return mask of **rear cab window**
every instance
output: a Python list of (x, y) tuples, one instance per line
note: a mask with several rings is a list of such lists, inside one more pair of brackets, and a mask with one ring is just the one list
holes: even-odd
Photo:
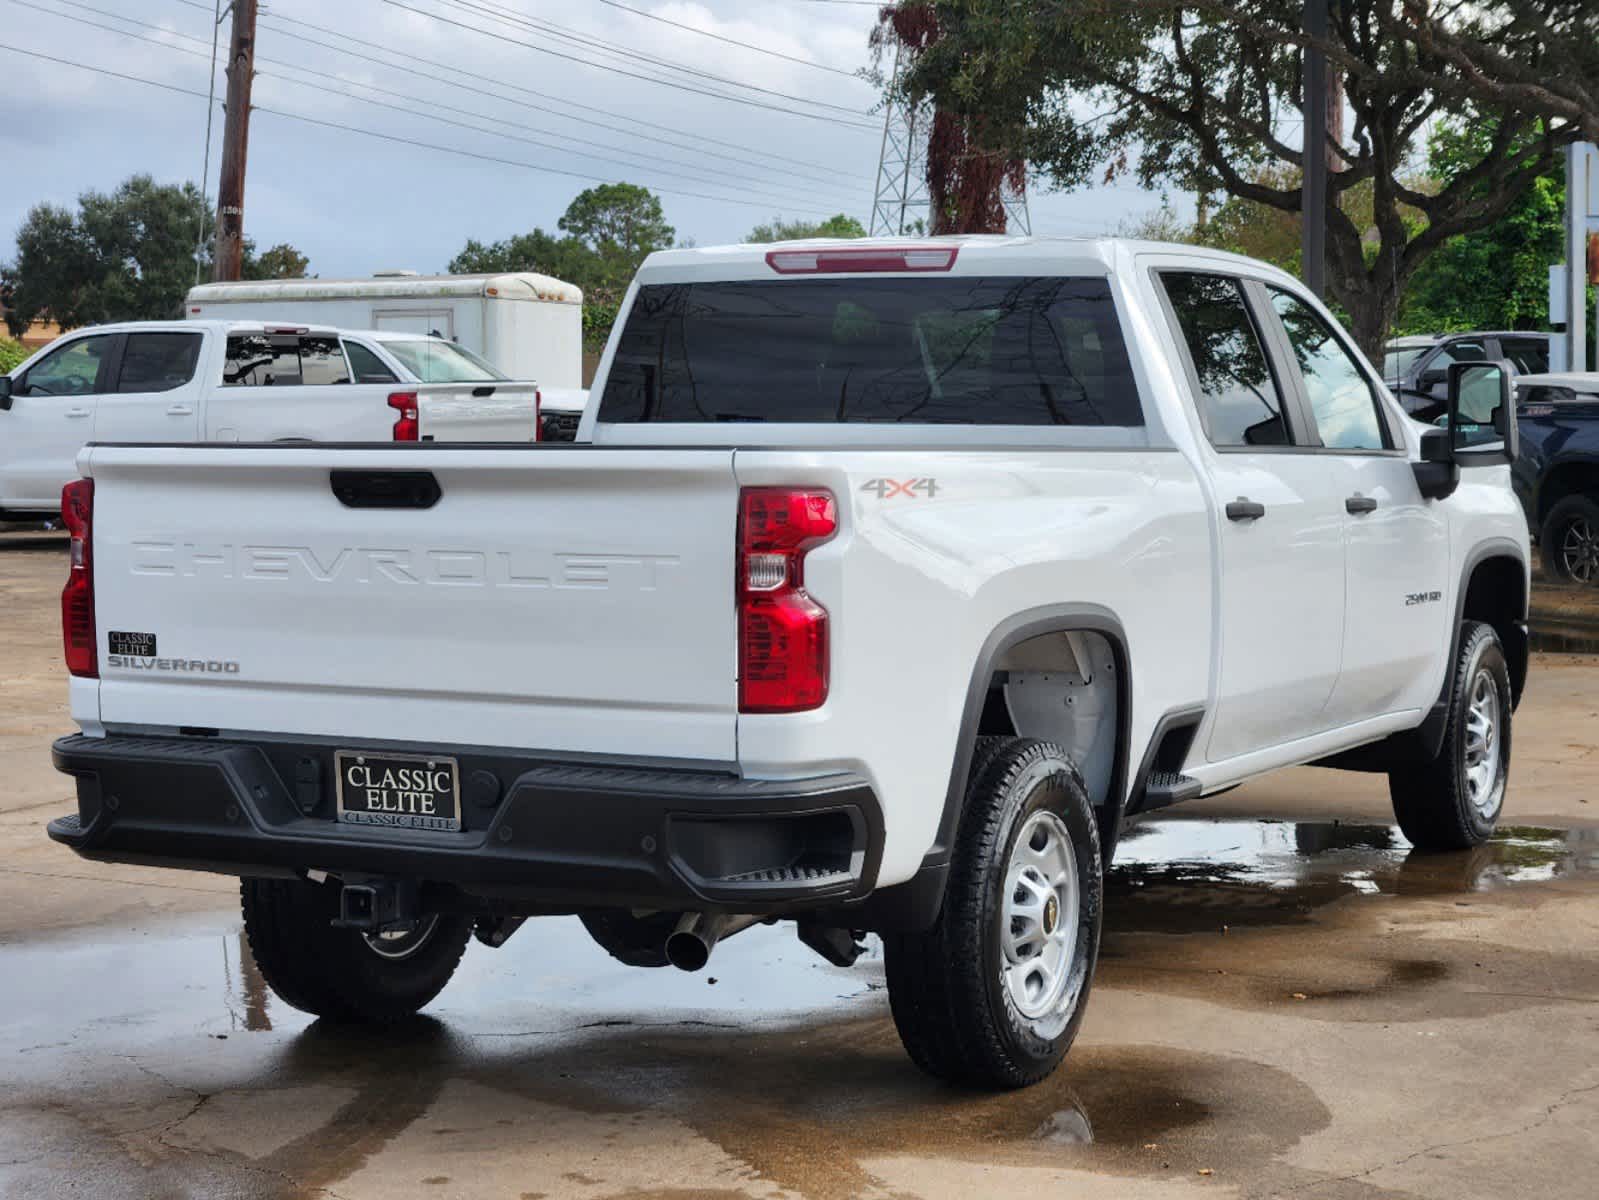
[(1107, 278), (1082, 276), (908, 276), (897, 275), (643, 284), (638, 289), (616, 346), (597, 413), (599, 423), (769, 423), (1140, 427), (1145, 424), (1139, 392)]
[(223, 378), (224, 387), (289, 386), (324, 386), (350, 383), (350, 373), (340, 340), (333, 335), (254, 332), (229, 335)]

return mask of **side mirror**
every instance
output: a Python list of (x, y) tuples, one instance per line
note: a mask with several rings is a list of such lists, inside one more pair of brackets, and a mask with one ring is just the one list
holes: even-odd
[(0, 375), (0, 411), (8, 411), (12, 408), (13, 386), (13, 379), (8, 375)]
[(1432, 428), (1424, 431), (1420, 438), (1420, 461), (1411, 465), (1420, 493), (1425, 499), (1444, 500), (1454, 493), (1459, 483), (1459, 468), (1455, 463), (1449, 430), (1441, 428)]
[(1448, 426), (1454, 460), (1462, 467), (1509, 464), (1515, 460), (1519, 451), (1519, 434), (1516, 420), (1513, 370), (1508, 362), (1501, 361), (1455, 363), (1449, 369)]
[(1442, 369), (1430, 369), (1418, 376), (1416, 383), (1416, 389), (1424, 393), (1433, 393), (1437, 388), (1447, 385), (1450, 373)]

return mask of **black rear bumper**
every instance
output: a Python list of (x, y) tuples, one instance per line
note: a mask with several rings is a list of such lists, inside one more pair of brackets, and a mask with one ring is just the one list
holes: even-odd
[(54, 743), (54, 766), (76, 778), (79, 813), (50, 822), (48, 835), (87, 858), (256, 876), (323, 871), (336, 876), (395, 878), (443, 885), (510, 910), (551, 911), (597, 908), (703, 909), (765, 914), (809, 911), (859, 900), (871, 892), (882, 853), (882, 818), (871, 787), (851, 774), (776, 783), (705, 771), (575, 764), (501, 752), (431, 748), (458, 759), (461, 778), (476, 785), (463, 798), (461, 831), (429, 831), (345, 824), (334, 819), (332, 745), (218, 739), (72, 735)]

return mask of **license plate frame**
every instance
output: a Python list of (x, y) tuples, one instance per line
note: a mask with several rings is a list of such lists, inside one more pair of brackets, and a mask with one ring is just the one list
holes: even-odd
[[(359, 750), (336, 750), (335, 755), (335, 806), (337, 822), (365, 828), (457, 832), (461, 829), (460, 771), (457, 759), (446, 755), (409, 754)], [(364, 803), (359, 796), (353, 806), (346, 790), (365, 789), (371, 792), (374, 768), (380, 771), (378, 790), (384, 792), (383, 807), (373, 808), (369, 797)], [(419, 781), (416, 774), (420, 768), (425, 788), (399, 786)], [(439, 802), (448, 798), (450, 813), (437, 812)], [(448, 787), (440, 786), (439, 773), (448, 770)], [(357, 782), (351, 772), (365, 768), (366, 774)]]

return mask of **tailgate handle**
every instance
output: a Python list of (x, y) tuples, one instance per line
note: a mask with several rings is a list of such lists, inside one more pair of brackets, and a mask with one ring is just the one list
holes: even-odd
[(331, 490), (342, 505), (354, 509), (430, 509), (440, 500), (442, 491), (432, 472), (409, 470), (332, 470), (330, 474)]

